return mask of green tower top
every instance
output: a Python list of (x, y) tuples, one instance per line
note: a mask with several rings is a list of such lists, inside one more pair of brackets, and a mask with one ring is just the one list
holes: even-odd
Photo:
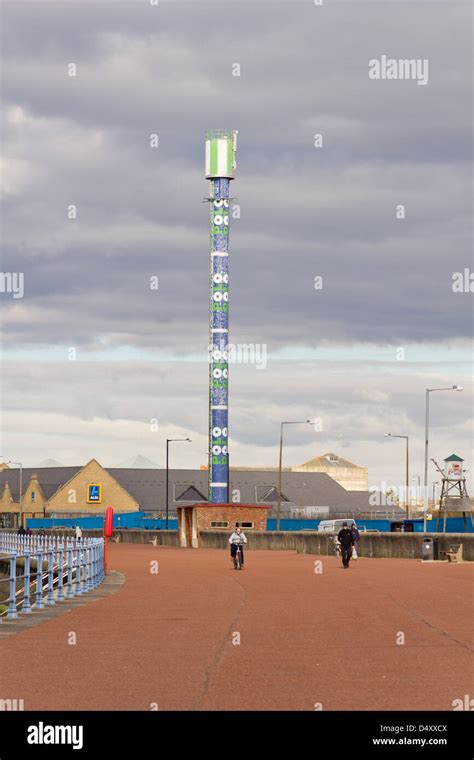
[(235, 173), (236, 163), (235, 157), (237, 146), (237, 130), (208, 130), (206, 134), (205, 151), (205, 170), (207, 179), (221, 178), (233, 178)]

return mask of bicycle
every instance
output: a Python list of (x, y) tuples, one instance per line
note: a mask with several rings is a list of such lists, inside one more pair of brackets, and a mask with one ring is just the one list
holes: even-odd
[(241, 569), (241, 549), (238, 545), (235, 554), (233, 558), (234, 564), (234, 569), (239, 570)]

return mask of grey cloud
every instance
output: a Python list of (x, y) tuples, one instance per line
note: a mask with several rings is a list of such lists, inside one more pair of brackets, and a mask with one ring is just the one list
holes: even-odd
[[(222, 24), (212, 18), (223, 11), (218, 3), (161, 3), (157, 10), (142, 2), (4, 2), (3, 121), (6, 190), (2, 217), (3, 270), (25, 272), (25, 299), (16, 302), (2, 296), (5, 347), (38, 349), (47, 345), (78, 348), (78, 355), (112, 345), (197, 354), (207, 346), (208, 234), (203, 140), (206, 128), (224, 126), (239, 128), (238, 172), (233, 188), (243, 215), (231, 225), (232, 340), (268, 344), (269, 351), (300, 345), (439, 342), (439, 365), (446, 366), (445, 340), (472, 337), (472, 296), (451, 292), (451, 275), (471, 264), (471, 73), (470, 9), (463, 3), (326, 3), (321, 10), (308, 3), (227, 3)], [(86, 449), (95, 418), (101, 458), (105, 458), (114, 420), (121, 435), (112, 463), (128, 457), (127, 441), (138, 442), (150, 415), (161, 414), (166, 425), (179, 424), (203, 442), (206, 434), (206, 365), (116, 364), (36, 365), (33, 359), (18, 371), (5, 361), (9, 446), (25, 445), (15, 430), (28, 430), (28, 414), (40, 421), (32, 441), (37, 445), (41, 431), (72, 454)], [(287, 456), (297, 462), (324, 448), (349, 445), (348, 457), (373, 461), (381, 478), (387, 454), (378, 437), (385, 424), (405, 423), (420, 438), (423, 392), (433, 368), (422, 367), (409, 378), (371, 377), (371, 369), (352, 359), (344, 366), (296, 364), (281, 371), (272, 364), (266, 372), (233, 371), (232, 408), (233, 461), (270, 463), (282, 408), (299, 415), (320, 407), (331, 419), (331, 431), (306, 446), (298, 437), (290, 440)], [(429, 57), (430, 84), (421, 88), (414, 82), (369, 82), (367, 61), (384, 53), (398, 57)], [(445, 399), (435, 412), (446, 443), (467, 447), (466, 421), (455, 416), (459, 399)], [(79, 65), (79, 77), (68, 79), (65, 67), (71, 60)], [(149, 133), (158, 131), (161, 145), (155, 152), (148, 147)], [(66, 208), (77, 203), (78, 221), (66, 220)], [(407, 219), (395, 220), (395, 205), (405, 203)], [(160, 276), (159, 292), (149, 292), (149, 276)], [(313, 148), (313, 135), (323, 132), (324, 148)], [(231, 77), (231, 63), (241, 63), (242, 77)], [(323, 291), (313, 290), (315, 275), (323, 275)]]
[[(57, 456), (61, 449), (87, 452), (112, 465), (119, 455), (162, 453), (164, 438), (178, 432), (191, 436), (196, 445), (188, 451), (176, 451), (176, 466), (198, 466), (205, 461), (207, 426), (207, 367), (206, 363), (106, 362), (65, 361), (59, 362), (8, 362), (3, 368), (5, 394), (8, 399), (8, 411), (4, 417), (4, 443), (11, 452), (21, 446), (28, 454), (31, 464), (38, 460), (37, 443), (42, 436), (41, 449), (45, 456)], [(371, 482), (399, 477), (403, 458), (396, 442), (383, 439), (384, 432), (410, 434), (413, 473), (422, 472), (424, 427), (424, 391), (426, 384), (435, 387), (450, 385), (446, 378), (426, 369), (423, 375), (408, 369), (401, 375), (393, 375), (391, 366), (385, 363), (385, 374), (359, 366), (355, 373), (353, 363), (322, 362), (301, 364), (274, 362), (265, 370), (259, 371), (249, 364), (231, 366), (231, 451), (234, 465), (276, 465), (275, 456), (282, 408), (291, 419), (321, 418), (323, 431), (304, 426), (288, 429), (285, 439), (285, 460), (289, 465), (302, 462), (318, 453), (344, 447), (349, 457), (370, 467)], [(440, 460), (454, 451), (469, 460), (472, 441), (472, 393), (470, 377), (456, 375), (455, 381), (466, 386), (462, 393), (439, 393), (432, 400), (431, 454)], [(159, 430), (154, 433), (149, 425), (152, 419), (158, 419)]]

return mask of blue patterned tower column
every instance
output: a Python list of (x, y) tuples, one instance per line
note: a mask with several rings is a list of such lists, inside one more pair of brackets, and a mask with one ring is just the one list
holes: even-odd
[(230, 179), (220, 178), (211, 180), (211, 199), (210, 292), (210, 334), (209, 339), (210, 361), (210, 391), (209, 440), (210, 446), (209, 459), (209, 501), (215, 503), (228, 503), (228, 379), (229, 305), (229, 199)]
[(206, 139), (206, 176), (210, 181), (210, 321), (209, 348), (209, 491), (208, 498), (210, 503), (225, 503), (229, 501), (228, 485), (229, 475), (228, 430), (229, 379), (228, 374), (229, 314), (229, 227), (230, 205), (230, 182), (233, 177), (235, 168), (236, 132), (228, 130), (215, 130), (208, 133)]

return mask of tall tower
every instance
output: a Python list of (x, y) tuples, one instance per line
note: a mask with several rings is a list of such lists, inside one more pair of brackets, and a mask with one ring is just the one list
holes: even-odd
[(229, 130), (209, 130), (206, 135), (205, 151), (206, 161), (206, 178), (210, 180), (210, 318), (209, 345), (209, 489), (208, 500), (212, 503), (227, 503), (229, 499), (228, 486), (229, 478), (228, 425), (228, 356), (229, 332), (229, 268), (228, 264), (229, 248), (230, 182), (234, 177), (237, 142), (237, 131)]

